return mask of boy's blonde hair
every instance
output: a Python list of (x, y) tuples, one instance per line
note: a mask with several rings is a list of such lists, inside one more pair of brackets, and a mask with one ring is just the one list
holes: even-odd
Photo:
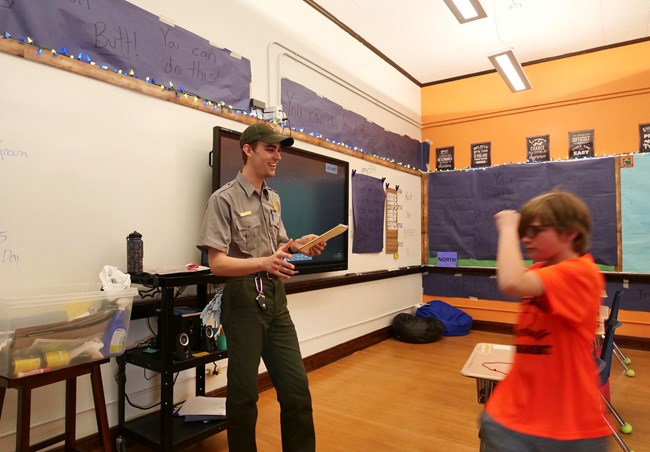
[(585, 253), (590, 246), (590, 239), (592, 227), (592, 220), (590, 210), (584, 202), (574, 194), (556, 189), (538, 196), (525, 203), (520, 212), (521, 216), (519, 227), (519, 233), (521, 238), (530, 224), (536, 219), (545, 225), (549, 225), (562, 232), (576, 232), (577, 234), (573, 241), (573, 250), (580, 254)]

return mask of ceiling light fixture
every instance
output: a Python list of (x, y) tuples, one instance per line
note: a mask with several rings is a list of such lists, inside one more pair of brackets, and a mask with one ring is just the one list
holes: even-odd
[(508, 86), (512, 92), (516, 92), (532, 88), (531, 85), (525, 74), (521, 65), (516, 58), (512, 50), (508, 50), (488, 56), (489, 59)]
[(486, 17), (488, 16), (478, 0), (444, 0), (445, 3), (449, 8), (457, 19), (461, 24)]

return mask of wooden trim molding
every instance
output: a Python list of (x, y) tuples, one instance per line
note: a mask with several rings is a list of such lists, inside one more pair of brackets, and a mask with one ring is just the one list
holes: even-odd
[[(474, 320), (473, 322), (472, 329), (475, 330), (491, 332), (503, 334), (513, 334), (513, 326), (512, 324), (497, 322)], [(650, 351), (650, 338), (637, 337), (616, 335), (616, 343), (619, 347), (646, 351)]]
[[(194, 95), (183, 95), (160, 85), (149, 83), (144, 80), (110, 70), (104, 69), (97, 65), (88, 63), (62, 55), (55, 56), (52, 52), (43, 50), (41, 55), (38, 47), (9, 38), (2, 38), (0, 42), (0, 52), (19, 57), (37, 63), (60, 69), (154, 97), (186, 107), (249, 125), (258, 122), (257, 118), (226, 107), (214, 108), (215, 100), (205, 106), (207, 100)], [(277, 132), (294, 138), (302, 142), (308, 143), (382, 166), (413, 175), (422, 175), (421, 171), (396, 164), (384, 159), (352, 150), (319, 137), (281, 127), (276, 124), (272, 124)]]

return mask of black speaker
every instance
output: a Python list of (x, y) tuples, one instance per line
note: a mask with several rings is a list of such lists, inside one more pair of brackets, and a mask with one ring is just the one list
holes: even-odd
[(190, 339), (189, 335), (185, 332), (181, 332), (176, 334), (175, 347), (174, 358), (177, 360), (185, 360), (190, 358), (191, 354), (190, 343)]
[(202, 350), (208, 352), (212, 352), (217, 350), (216, 335), (214, 328), (210, 325), (202, 325), (201, 330), (201, 342)]
[[(190, 307), (174, 307), (171, 319), (169, 334), (175, 337), (174, 355), (176, 359), (188, 359), (191, 355), (192, 351), (198, 351), (203, 349), (201, 334), (202, 327), (200, 315), (202, 310)], [(162, 311), (158, 309), (159, 317)], [(159, 323), (163, 320), (159, 318)]]
[(189, 338), (189, 346), (191, 350), (200, 350), (201, 346), (201, 328), (202, 324), (200, 316), (202, 310), (200, 309), (189, 307), (175, 307), (173, 313), (173, 331), (176, 333), (186, 333)]

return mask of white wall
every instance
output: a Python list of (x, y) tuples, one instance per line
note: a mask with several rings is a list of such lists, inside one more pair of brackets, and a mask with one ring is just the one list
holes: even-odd
[[(251, 96), (272, 105), (279, 103), (279, 79), (283, 76), (303, 85), (349, 110), (354, 111), (387, 130), (421, 140), (421, 107), (420, 88), (302, 0), (284, 0), (269, 2), (254, 0), (229, 0), (213, 2), (194, 0), (180, 2), (173, 0), (129, 0), (130, 2), (167, 19), (172, 19), (174, 23), (251, 60), (252, 76)], [(311, 66), (306, 60), (314, 62), (330, 73), (326, 76), (306, 67)], [(343, 88), (331, 80), (332, 76), (350, 88)], [(366, 100), (373, 97), (382, 105)], [(381, 107), (389, 107), (390, 113)], [(349, 90), (356, 89), (357, 95)]]
[[(8, 249), (20, 259), (0, 264), (0, 285), (4, 288), (96, 281), (104, 264), (125, 268), (125, 236), (135, 228), (145, 235), (145, 266), (164, 266), (197, 261), (194, 244), (210, 186), (210, 171), (207, 164), (214, 124), (242, 131), (245, 125), (77, 75), (0, 53), (0, 148), (19, 152), (21, 157), (0, 160), (0, 253)], [(132, 2), (176, 21), (181, 26), (246, 56), (253, 62), (252, 95), (266, 101), (275, 94), (269, 92), (267, 54), (269, 42), (278, 42), (303, 54), (396, 109), (419, 119), (419, 89), (299, 0), (284, 1), (273, 11), (263, 11), (264, 2), (244, 0), (224, 2), (137, 1)], [(389, 325), (395, 314), (421, 301), (421, 275), (409, 276), (292, 295), (288, 298), (305, 357)], [(420, 264), (420, 178), (304, 143), (297, 143), (306, 150), (328, 154), (350, 161), (350, 169), (392, 181), (400, 187), (400, 257), (382, 254), (350, 255), (350, 271), (361, 272)], [(339, 92), (330, 81), (304, 70), (297, 81), (394, 132), (419, 138), (419, 129), (356, 95)], [(32, 443), (63, 431), (64, 385), (60, 384), (35, 390), (32, 418)], [(158, 401), (159, 380), (139, 367), (127, 367), (127, 390), (134, 402), (145, 406)], [(96, 431), (89, 380), (83, 378), (79, 385), (77, 435), (82, 438)], [(0, 424), (0, 450), (11, 450), (15, 440), (16, 393), (8, 392)], [(115, 362), (102, 368), (110, 425), (117, 424), (117, 390), (114, 380)], [(180, 374), (175, 389), (175, 400), (183, 400), (194, 388), (191, 372)], [(150, 335), (145, 320), (133, 321), (128, 341), (132, 346)], [(207, 377), (207, 391), (226, 385), (224, 374)], [(126, 418), (141, 415), (141, 411), (129, 409)], [(280, 61), (282, 71), (291, 71), (291, 64)], [(47, 409), (38, 409), (41, 400), (48, 400)], [(272, 86), (278, 78), (271, 74)]]

